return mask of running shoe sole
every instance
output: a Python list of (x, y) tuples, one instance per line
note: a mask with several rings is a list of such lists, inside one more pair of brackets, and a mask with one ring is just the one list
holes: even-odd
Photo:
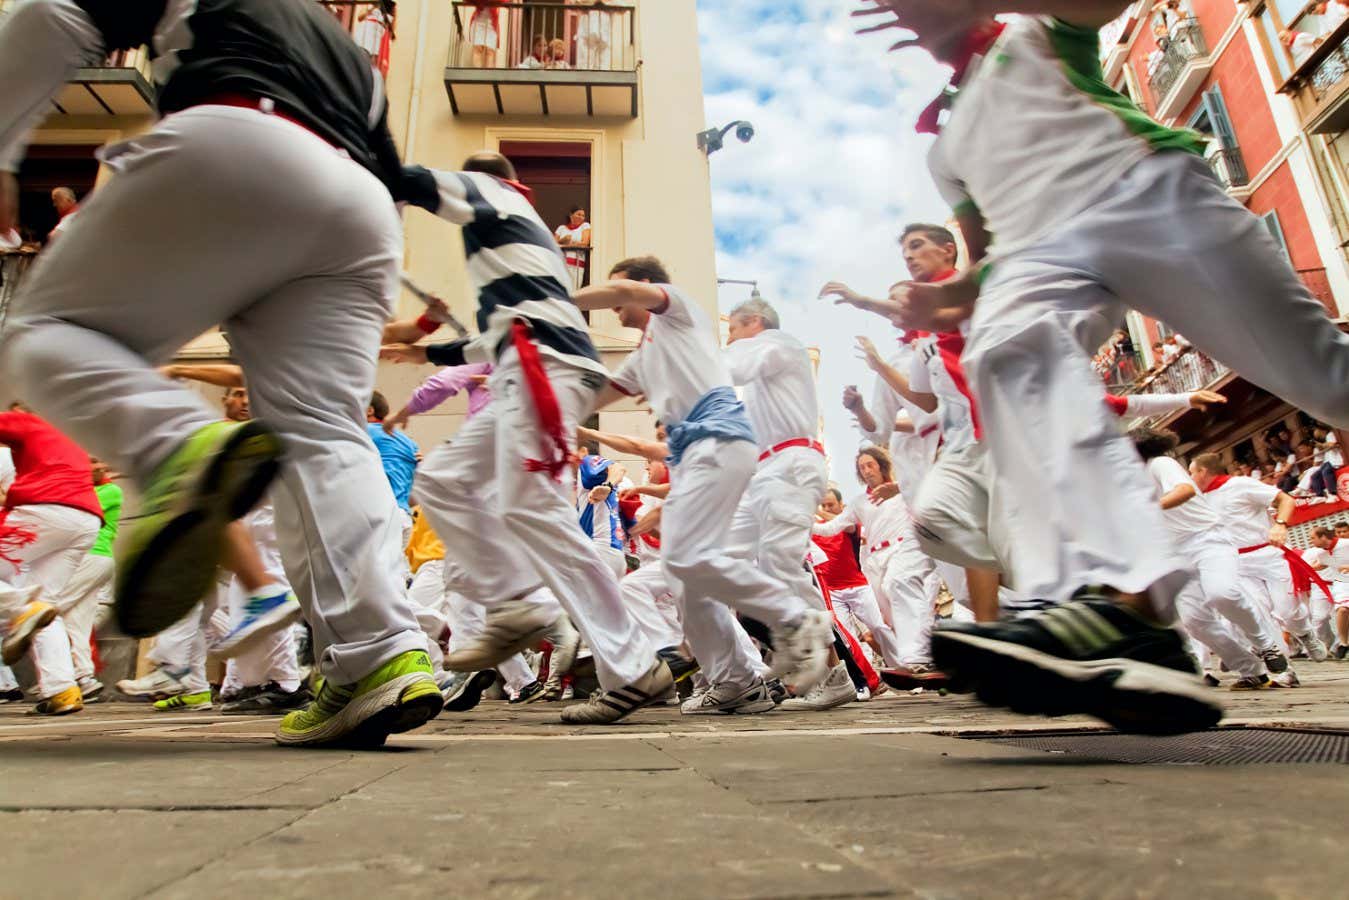
[(884, 684), (893, 689), (900, 690), (911, 690), (915, 688), (921, 688), (933, 690), (949, 689), (951, 685), (951, 679), (943, 673), (930, 674), (925, 677), (921, 675), (900, 673), (890, 669), (882, 669), (878, 673)]
[(258, 617), (258, 624), (248, 631), (231, 640), (225, 639), (211, 647), (211, 653), (223, 659), (242, 655), (279, 631), (301, 620), (302, 612), (297, 602), (283, 604)]
[(477, 672), (465, 681), (458, 690), (445, 697), (443, 707), (444, 711), (457, 712), (465, 712), (474, 708), (481, 702), (482, 694), (496, 682), (496, 672), (489, 669)]
[(114, 607), (118, 625), (125, 635), (142, 639), (158, 633), (179, 620), (217, 584), (217, 571), (224, 553), (225, 527), (250, 511), (259, 502), (279, 471), (282, 447), (279, 437), (265, 424), (254, 419), (235, 430), (216, 452), (193, 490), (185, 491), (178, 508), (169, 514), (164, 525), (118, 575)]
[(1021, 645), (953, 631), (938, 632), (932, 636), (932, 650), (937, 668), (956, 673), (973, 685), (980, 701), (992, 706), (1005, 706), (1019, 713), (1052, 716), (1087, 714), (1102, 719), (1121, 732), (1155, 735), (1173, 735), (1212, 728), (1222, 719), (1222, 708), (1206, 696), (1206, 688), (1195, 678), (1165, 667), (1122, 658), (1086, 661), (1067, 660)]
[(370, 749), (382, 746), (389, 735), (414, 730), (441, 713), (443, 701), (439, 689), (431, 677), (424, 673), (409, 673), (396, 677), (359, 697), (355, 697), (339, 712), (321, 726), (303, 735), (291, 735), (278, 730), (275, 736), (277, 743), (289, 746), (340, 746), (362, 749)]
[(59, 613), (55, 607), (48, 608), (28, 618), (5, 637), (0, 647), (0, 658), (6, 666), (12, 666), (27, 654), (38, 631), (51, 624)]

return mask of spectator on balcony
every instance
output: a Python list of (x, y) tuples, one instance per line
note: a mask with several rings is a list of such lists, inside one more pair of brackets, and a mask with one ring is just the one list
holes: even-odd
[(4, 231), (0, 231), (0, 252), (8, 252), (17, 250), (21, 248), (24, 242), (23, 238), (16, 227)]
[(390, 42), (392, 35), (392, 17), (395, 4), (393, 0), (381, 0), (381, 2), (373, 4), (354, 26), (351, 31), (355, 42), (370, 58), (372, 65), (383, 77), (387, 78), (390, 59)]
[(495, 68), (500, 40), (500, 9), (490, 0), (468, 0), (469, 4), (475, 7), (468, 24), (468, 39), (472, 49), (471, 66), (481, 68)]
[(51, 201), (60, 219), (57, 224), (48, 235), (49, 242), (55, 239), (69, 224), (73, 216), (77, 214), (80, 207), (74, 190), (70, 187), (60, 186), (51, 191)]
[(607, 4), (593, 0), (567, 0), (579, 6), (601, 7), (591, 11), (579, 14), (576, 23), (577, 61), (576, 68), (584, 70), (609, 70), (613, 68), (612, 47), (614, 14), (602, 8)]
[(571, 69), (568, 59), (568, 50), (566, 42), (560, 38), (554, 38), (549, 43), (548, 60), (544, 68), (560, 70)]
[(549, 60), (548, 47), (548, 41), (542, 34), (534, 36), (531, 53), (516, 67), (522, 69), (536, 70), (546, 68)]
[(1285, 30), (1279, 36), (1280, 41), (1290, 53), (1294, 66), (1299, 67), (1312, 55), (1319, 43), (1318, 39), (1305, 32), (1289, 30)]
[(1323, 37), (1332, 33), (1349, 17), (1349, 6), (1341, 0), (1329, 0), (1329, 2), (1321, 2), (1313, 5), (1313, 11), (1317, 16), (1321, 36)]
[(587, 220), (585, 207), (573, 206), (569, 211), (568, 220), (555, 230), (555, 238), (563, 248), (573, 288), (578, 289), (584, 285), (584, 277), (589, 255), (588, 251), (591, 245), (591, 225)]

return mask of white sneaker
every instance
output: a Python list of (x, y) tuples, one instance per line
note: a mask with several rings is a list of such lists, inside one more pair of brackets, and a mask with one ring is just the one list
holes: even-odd
[(766, 712), (775, 709), (776, 705), (763, 678), (758, 678), (747, 688), (723, 684), (716, 685), (703, 692), (696, 693), (681, 705), (681, 713), (686, 715), (727, 714), (750, 714)]
[(1329, 653), (1326, 646), (1319, 637), (1312, 633), (1297, 637), (1308, 656), (1312, 661), (1319, 662), (1325, 661), (1328, 657)]
[(782, 709), (799, 711), (816, 710), (825, 710), (841, 706), (858, 700), (859, 696), (848, 674), (846, 665), (841, 662), (829, 671), (828, 677), (804, 696), (785, 700), (782, 705)]
[(118, 681), (116, 687), (121, 694), (132, 697), (138, 697), (156, 700), (189, 693), (183, 681), (161, 667), (139, 679), (130, 679)]
[(482, 632), (464, 641), (445, 657), (445, 667), (457, 671), (479, 671), (493, 668), (510, 657), (547, 639), (559, 615), (559, 611), (554, 607), (539, 604), (520, 598), (499, 603), (488, 609)]
[(773, 633), (773, 675), (781, 679), (799, 693), (808, 692), (826, 678), (829, 672), (828, 653), (833, 641), (832, 623), (828, 614), (822, 611), (810, 609), (794, 622), (775, 629)]

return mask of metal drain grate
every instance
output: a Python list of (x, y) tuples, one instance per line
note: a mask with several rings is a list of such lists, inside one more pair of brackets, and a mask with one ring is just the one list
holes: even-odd
[(1349, 732), (1335, 732), (1250, 728), (1210, 731), (1170, 737), (1151, 737), (1110, 733), (1060, 733), (971, 738), (991, 743), (1045, 752), (1132, 764), (1204, 765), (1235, 765), (1293, 763), (1349, 764)]

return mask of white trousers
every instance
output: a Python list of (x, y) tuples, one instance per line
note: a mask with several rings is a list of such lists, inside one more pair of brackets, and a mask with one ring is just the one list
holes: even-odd
[[(1272, 547), (1263, 548), (1239, 555), (1239, 572), (1243, 589), (1266, 611), (1271, 614), (1282, 629), (1295, 636), (1307, 635), (1312, 628), (1306, 599), (1293, 595), (1291, 574), (1286, 558), (1279, 549)], [(1313, 592), (1320, 593), (1319, 588), (1313, 587)]]
[(867, 557), (863, 569), (880, 603), (889, 608), (890, 619), (897, 642), (896, 653), (899, 665), (931, 664), (930, 638), (935, 622), (935, 609), (925, 586), (933, 571), (932, 561), (919, 547), (916, 540), (911, 535)]
[(95, 676), (91, 647), (93, 627), (101, 606), (112, 602), (111, 592), (115, 568), (114, 559), (109, 556), (86, 554), (77, 566), (63, 590), (58, 606), (64, 619), (70, 642), (76, 680), (83, 683)]
[[(36, 504), (10, 509), (4, 527), (30, 532), (35, 538), (31, 543), (6, 552), (10, 559), (0, 559), (0, 633), (6, 633), (13, 618), (25, 608), (23, 589), (38, 585), (43, 589), (39, 597), (58, 607), (73, 573), (96, 539), (101, 524), (98, 517), (86, 511), (60, 505)], [(76, 685), (70, 640), (63, 616), (59, 615), (51, 624), (37, 632), (27, 655), (12, 666), (16, 677), (29, 699), (47, 699)]]
[(677, 647), (684, 643), (684, 634), (679, 615), (678, 602), (672, 593), (671, 586), (659, 561), (646, 563), (625, 576), (620, 584), (623, 599), (626, 607), (656, 648)]
[(1236, 548), (1228, 542), (1225, 535), (1202, 534), (1179, 542), (1178, 549), (1182, 556), (1190, 562), (1197, 574), (1197, 586), (1204, 599), (1217, 613), (1231, 622), (1240, 636), (1258, 653), (1281, 645), (1274, 629), (1272, 619), (1257, 607), (1256, 603), (1243, 589), (1239, 571), (1239, 555)]
[[(188, 692), (200, 692), (209, 689), (206, 668), (209, 646), (222, 638), (243, 615), (250, 595), (237, 578), (224, 569), (219, 571), (216, 591), (176, 623), (157, 636), (148, 659), (181, 680)], [(287, 692), (297, 689), (302, 679), (292, 629), (286, 628), (267, 636), (227, 661), (221, 687), (226, 693), (274, 682)], [(280, 585), (287, 584), (276, 532), (272, 504), (268, 499), (241, 520), (258, 552), (269, 582)]]
[(794, 446), (776, 454), (758, 464), (734, 514), (727, 552), (734, 556), (752, 561), (761, 572), (786, 585), (791, 594), (800, 600), (800, 607), (793, 603), (791, 608), (824, 608), (822, 596), (804, 562), (812, 546), (811, 536), (817, 510), (827, 491), (828, 475), (824, 457), (810, 448)]
[(1104, 404), (1104, 387), (1089, 360), (1130, 307), (1167, 322), (1205, 352), (1313, 416), (1340, 427), (1349, 426), (1349, 337), (1339, 332), (1289, 267), (1264, 225), (1223, 191), (1201, 159), (1178, 153), (1158, 153), (1142, 161), (1100, 198), (1041, 244), (994, 262), (977, 304), (963, 361), (978, 399), (998, 490), (990, 499), (991, 521), (1016, 536), (1008, 562), (1012, 585), (1026, 595), (1061, 602), (1084, 584), (1107, 584), (1126, 592), (1143, 591), (1182, 568), (1173, 554), (1151, 480), (1117, 418)]
[(924, 552), (934, 559), (957, 567), (1001, 570), (1009, 541), (1005, 531), (1000, 531), (995, 542), (990, 519), (990, 492), (995, 488), (986, 447), (981, 441), (965, 445), (945, 448), (922, 482), (913, 512), (917, 537)]
[[(591, 540), (579, 529), (568, 486), (543, 472), (527, 471), (526, 460), (538, 457), (546, 443), (514, 349), (509, 349), (499, 360), (489, 382), (494, 402), (465, 423), (452, 442), (438, 446), (419, 465), (413, 491), (435, 531), (454, 552), (444, 561), (447, 587), (474, 603), (489, 605), (528, 595), (541, 604), (561, 604), (593, 652), (600, 686), (610, 691), (639, 680), (653, 665), (655, 650), (622, 604), (617, 580)], [(595, 375), (545, 358), (544, 365), (562, 413), (564, 434), (574, 434), (578, 423), (592, 410), (600, 380)], [(536, 591), (542, 584), (551, 589), (550, 594)]]
[(1242, 677), (1256, 677), (1266, 672), (1266, 667), (1262, 659), (1253, 652), (1250, 641), (1242, 637), (1229, 620), (1219, 615), (1215, 607), (1207, 601), (1200, 587), (1198, 579), (1194, 579), (1181, 590), (1176, 599), (1176, 611), (1181, 628), (1192, 638), (1219, 658), (1232, 671)]
[[(766, 545), (758, 569), (743, 550), (757, 521), (738, 511), (756, 473), (758, 450), (749, 442), (708, 438), (691, 443), (671, 473), (671, 490), (661, 510), (662, 564), (676, 597), (682, 599), (681, 618), (688, 645), (712, 683), (747, 685), (761, 674), (761, 661), (740, 638), (732, 609), (774, 628), (803, 614), (808, 607), (824, 605), (817, 592), (809, 603), (794, 586), (788, 587), (769, 567), (786, 565), (776, 555), (784, 552), (783, 532), (796, 527), (796, 521), (788, 522), (785, 506), (773, 507), (770, 490), (751, 501), (751, 510), (764, 516), (758, 522), (760, 540)], [(813, 510), (812, 506), (793, 563), (803, 575)], [(733, 519), (742, 526), (733, 535)], [(781, 509), (780, 518), (769, 512), (773, 508)]]
[(872, 634), (887, 665), (894, 666), (902, 665), (901, 653), (895, 633), (885, 620), (872, 588), (868, 585), (862, 585), (851, 588), (830, 589), (830, 599), (836, 615), (846, 623), (850, 615)]
[(248, 374), (252, 410), (282, 434), (287, 458), (273, 495), (287, 573), (313, 631), (319, 668), (337, 683), (353, 683), (399, 653), (420, 648), (424, 642), (399, 580), (400, 524), (396, 502), (367, 433), (364, 414), (373, 386), (381, 331), (393, 309), (401, 254), (401, 224), (388, 192), (372, 174), (298, 125), (254, 110), (205, 105), (168, 116), (149, 132), (104, 152), (116, 176), (91, 196), (65, 233), (37, 265), (14, 303), (0, 349), (0, 365), (16, 392), (75, 440), (144, 484), (150, 474), (191, 432), (219, 418), (197, 393), (164, 377), (153, 368), (213, 325), (225, 324), (234, 355)]
[(448, 646), (451, 627), (450, 595), (445, 586), (443, 559), (424, 561), (412, 578), (408, 593), (418, 622), (426, 637), (428, 650), (433, 669), (438, 671), (444, 667), (444, 654)]

